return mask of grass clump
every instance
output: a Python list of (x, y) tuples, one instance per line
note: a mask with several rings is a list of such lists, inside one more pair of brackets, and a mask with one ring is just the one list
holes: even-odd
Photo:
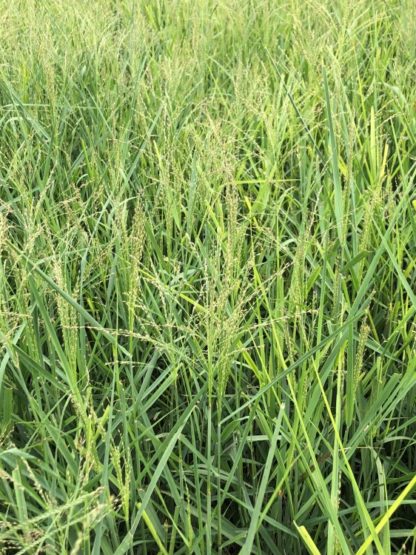
[(210, 1), (63, 0), (0, 2), (0, 548), (4, 553), (181, 554), (415, 553), (416, 507), (415, 206), (415, 8), (411, 1), (244, 0)]

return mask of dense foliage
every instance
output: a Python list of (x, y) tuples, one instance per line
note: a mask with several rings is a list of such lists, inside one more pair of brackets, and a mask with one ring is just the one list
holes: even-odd
[(415, 553), (416, 383), (415, 315), (416, 309), (416, 212), (413, 204), (416, 148), (416, 7), (413, 0), (70, 0), (0, 0), (0, 548), (4, 553), (87, 554), (284, 554)]

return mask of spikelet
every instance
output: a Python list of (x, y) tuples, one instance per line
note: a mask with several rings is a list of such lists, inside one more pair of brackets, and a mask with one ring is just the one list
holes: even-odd
[(229, 184), (226, 189), (226, 201), (228, 213), (227, 222), (227, 240), (225, 256), (225, 282), (228, 289), (233, 286), (232, 281), (235, 275), (238, 264), (238, 253), (236, 252), (239, 244), (240, 234), (238, 228), (237, 216), (238, 210), (238, 199), (235, 187)]
[(222, 402), (224, 398), (232, 366), (232, 361), (243, 314), (241, 302), (235, 302), (235, 297), (239, 287), (238, 273), (243, 233), (243, 229), (238, 223), (238, 197), (236, 188), (232, 184), (228, 184), (226, 190), (227, 220), (227, 240), (224, 255), (224, 278), (214, 303), (217, 322), (215, 333), (216, 345), (216, 364), (218, 373), (217, 394), (218, 411), (221, 415)]
[(337, 259), (334, 279), (333, 292), (333, 317), (336, 321), (341, 313), (340, 307), (341, 293), (342, 278), (341, 274), (340, 269), (339, 259)]
[(370, 327), (365, 319), (360, 329), (359, 339), (354, 370), (354, 376), (353, 380), (354, 384), (354, 391), (355, 393), (361, 380), (363, 376), (362, 371), (364, 354), (367, 340), (370, 332)]
[(221, 416), (222, 404), (226, 391), (228, 380), (231, 372), (233, 355), (235, 348), (236, 340), (239, 334), (239, 329), (242, 318), (243, 311), (241, 306), (237, 305), (230, 316), (225, 321), (222, 328), (218, 343), (219, 350), (218, 363), (218, 395), (217, 393), (218, 411)]
[[(59, 319), (62, 330), (66, 354), (72, 370), (73, 374), (76, 375), (77, 344), (77, 317), (75, 309), (60, 295), (57, 293), (55, 296)], [(63, 262), (56, 259), (53, 266), (53, 274), (57, 285), (63, 290), (67, 291), (63, 271)]]
[(22, 462), (25, 467), (27, 472), (33, 483), (35, 489), (40, 497), (49, 505), (55, 508), (56, 506), (56, 502), (54, 498), (44, 489), (39, 481), (36, 476), (27, 460), (22, 458)]
[(1, 254), (3, 248), (5, 245), (7, 239), (8, 233), (8, 225), (6, 216), (1, 212), (0, 213), (0, 252)]
[(129, 329), (132, 331), (134, 327), (135, 315), (135, 310), (138, 302), (140, 278), (139, 267), (142, 257), (145, 239), (145, 223), (143, 206), (139, 198), (136, 205), (130, 233), (128, 238), (129, 258), (129, 276), (128, 296), (127, 300), (129, 319)]
[[(3, 292), (3, 288), (6, 288), (6, 280), (1, 260), (0, 258), (0, 329), (3, 345), (11, 338), (13, 331), (13, 326), (10, 326), (8, 315), (8, 308), (5, 300), (7, 297)], [(7, 221), (4, 214), (0, 212), (0, 257), (7, 238)]]
[[(126, 522), (128, 522), (129, 518), (130, 488), (132, 470), (130, 461), (126, 457), (124, 453), (123, 456), (120, 447), (111, 447), (111, 458), (116, 475), (120, 497), (121, 504)], [(123, 474), (122, 462), (122, 458), (124, 463), (124, 472)], [(126, 451), (123, 446), (123, 453), (127, 452)]]

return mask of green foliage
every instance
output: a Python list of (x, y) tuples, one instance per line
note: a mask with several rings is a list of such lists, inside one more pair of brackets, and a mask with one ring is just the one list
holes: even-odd
[(0, 552), (24, 554), (194, 554), (414, 553), (416, 549), (416, 343), (416, 215), (413, 196), (416, 171), (416, 15), (413, 1), (329, 0), (94, 0), (0, 1)]

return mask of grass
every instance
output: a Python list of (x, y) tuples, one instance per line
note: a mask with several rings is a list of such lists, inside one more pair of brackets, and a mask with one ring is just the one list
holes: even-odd
[(416, 220), (414, 187), (416, 171), (416, 9), (412, 0), (256, 0), (121, 0), (0, 1), (0, 551), (6, 554), (165, 554), (416, 554), (416, 343)]

